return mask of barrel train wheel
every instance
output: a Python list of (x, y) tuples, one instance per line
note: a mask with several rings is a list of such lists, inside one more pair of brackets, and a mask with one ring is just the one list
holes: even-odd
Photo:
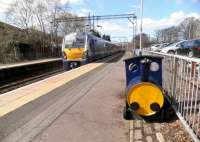
[(128, 105), (127, 103), (123, 110), (123, 118), (126, 120), (133, 120), (133, 115), (131, 110), (129, 110)]

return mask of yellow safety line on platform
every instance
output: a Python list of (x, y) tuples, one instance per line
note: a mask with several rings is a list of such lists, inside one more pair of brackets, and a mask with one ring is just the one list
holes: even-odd
[(96, 68), (102, 65), (104, 63), (92, 63), (87, 65), (86, 65), (70, 71), (51, 77), (36, 83), (29, 85), (13, 91), (11, 92), (6, 93), (1, 96), (0, 97), (0, 117), (1, 117), (18, 108), (42, 96), (61, 86), (74, 79), (79, 77)]

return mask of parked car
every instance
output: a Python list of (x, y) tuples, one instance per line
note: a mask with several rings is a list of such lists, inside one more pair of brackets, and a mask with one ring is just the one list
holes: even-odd
[(160, 44), (156, 44), (150, 47), (152, 51), (160, 52), (162, 48), (166, 47), (169, 43), (164, 43)]
[(176, 51), (176, 53), (181, 55), (185, 55), (189, 57), (200, 57), (200, 39), (192, 39), (194, 40), (189, 40), (184, 42), (180, 44), (180, 49), (179, 47)]
[(172, 43), (165, 43), (161, 44), (161, 46), (155, 51), (159, 52), (164, 48), (171, 44)]
[(161, 45), (162, 44), (157, 44), (153, 45), (150, 47), (152, 51), (155, 51), (159, 49)]
[(180, 44), (186, 41), (178, 41), (180, 42), (172, 43), (162, 49), (161, 52), (171, 54), (175, 54), (177, 49), (181, 48), (180, 47)]

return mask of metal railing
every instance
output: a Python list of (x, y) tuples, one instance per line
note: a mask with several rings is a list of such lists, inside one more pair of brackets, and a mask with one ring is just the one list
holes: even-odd
[(192, 137), (194, 141), (200, 141), (200, 59), (194, 58), (190, 58), (182, 56), (165, 54), (158, 52), (147, 51), (143, 50), (141, 54), (146, 55), (158, 56), (163, 57), (163, 88), (166, 90), (170, 97), (172, 105), (178, 116), (182, 122), (186, 129)]

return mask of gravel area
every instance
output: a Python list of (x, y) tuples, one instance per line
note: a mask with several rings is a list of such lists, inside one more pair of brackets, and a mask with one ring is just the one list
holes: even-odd
[(165, 138), (167, 142), (193, 142), (193, 141), (190, 136), (184, 128), (180, 120), (178, 119), (172, 122), (166, 123), (161, 123), (161, 131)]

